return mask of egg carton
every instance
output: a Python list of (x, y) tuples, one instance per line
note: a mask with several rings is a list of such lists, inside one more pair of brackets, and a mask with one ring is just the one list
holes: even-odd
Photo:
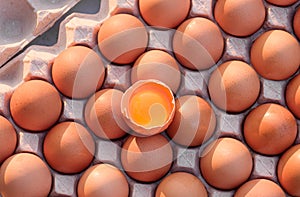
[(0, 2), (0, 11), (1, 15), (0, 24), (0, 67), (31, 41), (35, 38), (43, 33), (53, 25), (59, 18), (81, 0), (4, 0)]
[[(46, 132), (38, 133), (27, 132), (20, 128), (13, 122), (9, 110), (9, 101), (14, 89), (24, 82), (33, 79), (42, 79), (53, 83), (51, 77), (51, 67), (55, 57), (65, 48), (76, 45), (83, 45), (92, 48), (101, 56), (97, 47), (97, 33), (103, 21), (114, 14), (123, 13), (130, 13), (140, 18), (137, 4), (139, 0), (102, 0), (99, 12), (92, 15), (74, 13), (61, 22), (58, 43), (51, 47), (41, 46), (31, 46), (0, 70), (0, 114), (8, 118), (14, 125), (18, 134), (18, 145), (15, 152), (31, 152), (38, 155), (45, 161), (42, 151), (44, 137)], [(200, 96), (208, 101), (214, 109), (217, 119), (217, 128), (212, 139), (225, 136), (236, 138), (245, 144), (242, 134), (242, 126), (244, 118), (249, 111), (261, 103), (272, 102), (286, 106), (284, 99), (285, 88), (288, 81), (274, 81), (260, 78), (261, 86), (260, 96), (252, 107), (246, 111), (238, 114), (229, 114), (217, 108), (209, 99), (207, 88), (207, 82), (212, 71), (219, 65), (226, 61), (234, 59), (242, 60), (250, 64), (249, 50), (252, 42), (263, 32), (270, 29), (283, 29), (293, 34), (292, 25), (292, 19), (295, 11), (300, 2), (288, 7), (278, 7), (264, 2), (267, 11), (267, 15), (263, 26), (253, 35), (243, 38), (234, 37), (222, 31), (225, 42), (225, 48), (222, 58), (210, 69), (203, 71), (194, 71), (181, 67), (182, 81), (176, 96), (194, 94)], [(204, 183), (209, 195), (213, 197), (221, 197), (232, 196), (235, 190), (225, 191), (217, 189), (206, 183), (199, 170), (199, 159), (201, 151), (209, 142), (199, 147), (191, 148), (185, 148), (170, 142), (174, 152), (174, 160), (169, 173), (182, 171), (194, 174)], [(107, 163), (112, 164), (122, 169), (120, 158), (120, 149), (125, 139), (109, 141), (95, 137), (96, 147), (95, 157), (91, 165), (99, 163)], [(105, 61), (106, 77), (102, 88), (117, 88), (124, 91), (131, 85), (129, 72), (132, 65), (119, 66)], [(50, 195), (54, 197), (62, 196), (75, 197), (78, 180), (83, 172), (71, 175), (63, 174), (51, 169), (53, 180), (52, 189)], [(253, 170), (250, 178), (266, 178), (278, 182), (276, 175), (278, 156), (266, 156), (255, 153), (249, 148), (253, 157)], [(72, 100), (61, 95), (63, 102), (63, 112), (59, 121), (74, 120), (84, 125), (83, 111), (87, 100)], [(171, 43), (173, 30), (163, 30), (147, 27), (149, 35), (149, 44), (148, 49), (159, 49), (171, 52), (172, 48)], [(126, 175), (130, 188), (130, 197), (154, 197), (156, 187), (161, 180), (148, 184), (135, 181)], [(191, 0), (192, 4), (188, 17), (205, 17), (215, 21), (212, 12), (216, 0)], [(298, 132), (300, 127), (300, 120), (297, 120)], [(299, 135), (295, 143), (300, 143)]]

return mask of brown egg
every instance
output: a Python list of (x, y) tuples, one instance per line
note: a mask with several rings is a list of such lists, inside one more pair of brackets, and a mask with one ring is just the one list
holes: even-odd
[(268, 2), (278, 6), (288, 6), (293, 4), (299, 0), (265, 0)]
[(33, 154), (27, 153), (20, 153), (14, 155), (10, 157), (2, 164), (0, 172), (0, 192), (3, 197), (30, 197), (37, 196), (42, 197), (48, 196), (51, 188), (52, 181), (52, 177), (49, 169), (42, 159), (37, 156)]
[(300, 118), (300, 75), (298, 74), (289, 82), (286, 88), (285, 96), (286, 102), (286, 103), (289, 108), (299, 120)]
[(151, 50), (146, 52), (139, 57), (136, 61), (131, 71), (131, 82), (134, 83), (140, 80), (154, 79), (159, 80), (169, 86), (174, 93), (176, 93), (180, 85), (181, 79), (181, 73), (179, 69), (179, 65), (173, 57), (166, 52), (159, 50)]
[(255, 197), (259, 196), (268, 197), (284, 197), (286, 196), (284, 192), (279, 185), (278, 185), (272, 181), (271, 181), (267, 179), (256, 179), (249, 181), (244, 184), (238, 189), (234, 195), (234, 197), (246, 197), (244, 196), (251, 197)]
[(184, 66), (190, 69), (197, 70), (202, 70), (207, 69), (214, 65), (220, 58), (223, 52), (224, 45), (224, 41), (221, 33), (217, 25), (211, 21), (205, 18), (199, 17), (195, 17), (197, 18), (192, 18), (185, 21), (180, 25), (174, 35), (173, 40), (173, 49), (177, 59)]
[(170, 125), (167, 130), (167, 134), (177, 143), (184, 146), (198, 146), (209, 139), (212, 135), (214, 131), (216, 124), (216, 118), (213, 110), (209, 104), (203, 99), (197, 96), (193, 95), (188, 95), (177, 98), (175, 102), (175, 106), (176, 106), (174, 119)]
[(17, 143), (17, 137), (16, 132), (13, 126), (7, 119), (2, 116), (0, 116), (0, 145), (1, 143), (0, 150), (0, 167), (2, 162), (13, 154), (15, 150)]
[(173, 119), (175, 111), (175, 100), (172, 91), (163, 83), (157, 80), (140, 80), (127, 89), (122, 98), (121, 103), (121, 111), (123, 115), (124, 119), (127, 124), (135, 133), (131, 133), (134, 135), (141, 136), (149, 136), (157, 134), (163, 132), (170, 124)]
[(101, 52), (109, 61), (114, 62), (120, 64), (128, 64), (134, 62), (145, 50), (147, 46), (148, 42), (148, 35), (145, 27), (139, 19), (134, 16), (127, 14), (117, 14), (107, 19), (101, 26), (98, 35), (98, 45)]
[(264, 5), (262, 0), (244, 0), (240, 1), (232, 0), (218, 0), (215, 5), (214, 14), (215, 18), (217, 22), (221, 27), (224, 31), (235, 36), (248, 36), (252, 34), (258, 30), (262, 25), (264, 21), (266, 13)]
[(163, 179), (157, 187), (155, 197), (181, 197), (185, 196), (192, 197), (207, 197), (208, 195), (206, 189), (201, 181), (195, 176), (191, 174), (184, 172), (177, 172), (172, 174), (171, 174)]
[(53, 125), (59, 118), (62, 110), (62, 104), (60, 96), (58, 92), (51, 84), (41, 80), (32, 80), (24, 83), (17, 88), (13, 93), (10, 102), (10, 109), (12, 117), (16, 124), (24, 129), (36, 132), (42, 131), (47, 129)]
[(173, 28), (179, 25), (187, 16), (189, 12), (191, 2), (189, 1), (191, 0), (139, 0), (139, 9), (140, 13), (143, 18), (149, 25), (154, 26), (165, 28)]
[(105, 69), (102, 61), (99, 55), (95, 52), (89, 48), (82, 46), (73, 46), (62, 51), (55, 59), (52, 68), (52, 75), (53, 81), (55, 85), (59, 90), (63, 94), (68, 97), (77, 99), (81, 99), (89, 96), (95, 92), (101, 87), (104, 80), (105, 73)]
[(295, 34), (298, 38), (299, 40), (300, 38), (300, 8), (298, 8), (295, 13), (293, 20), (293, 27)]
[(130, 136), (123, 145), (121, 152), (121, 161), (124, 169), (129, 176), (134, 179), (138, 181), (147, 182), (153, 182), (158, 180), (164, 176), (169, 170), (171, 166), (173, 159), (173, 153), (172, 148), (166, 138), (160, 134), (144, 138), (140, 137)]
[(276, 104), (269, 103), (267, 104), (263, 104), (257, 107), (248, 114), (245, 120), (243, 133), (246, 141), (249, 146), (254, 150), (262, 154), (270, 155), (274, 155), (279, 154), (286, 150), (286, 149), (293, 144), (297, 135), (297, 124), (295, 119), (293, 115), (287, 109), (280, 105)]
[(249, 108), (256, 100), (259, 94), (260, 90), (260, 82), (258, 76), (253, 68), (247, 64), (241, 61), (234, 60), (232, 61), (228, 61), (220, 65), (212, 74), (209, 80), (208, 88), (211, 99), (216, 106), (220, 108), (229, 112), (240, 112), (245, 110)]
[(253, 66), (258, 73), (263, 77), (267, 79), (274, 80), (283, 80), (288, 78), (294, 74), (298, 70), (300, 63), (300, 46), (298, 41), (290, 34), (282, 30), (271, 30), (264, 33), (257, 38), (252, 45), (250, 53), (251, 57), (251, 61)]
[(98, 92), (89, 99), (85, 107), (85, 120), (90, 129), (99, 137), (107, 139), (116, 139), (124, 136), (130, 130), (126, 124), (123, 119), (120, 105), (123, 92), (115, 89), (103, 89)]
[(129, 188), (128, 183), (124, 175), (120, 170), (113, 166), (109, 164), (98, 164), (91, 167), (84, 172), (79, 181), (77, 189), (78, 197), (93, 197), (97, 196), (106, 197), (129, 197)]
[(300, 144), (297, 144), (289, 149), (283, 154), (279, 160), (277, 168), (277, 173), (278, 179), (282, 187), (292, 196), (300, 196), (300, 186), (299, 188), (300, 182), (300, 170), (299, 166), (300, 162)]
[(92, 137), (89, 133), (81, 124), (74, 122), (63, 122), (54, 126), (47, 134), (44, 141), (43, 148), (45, 157), (49, 165), (56, 170), (63, 173), (77, 173), (81, 171), (87, 167), (91, 162), (93, 158), (95, 150), (95, 145), (94, 141)]
[(227, 138), (221, 138), (215, 141), (210, 145), (205, 148), (200, 159), (200, 169), (203, 176), (206, 181), (211, 185), (219, 189), (228, 190), (232, 189), (244, 183), (249, 177), (252, 171), (253, 163), (251, 154), (245, 145), (241, 142), (235, 139), (226, 137)]

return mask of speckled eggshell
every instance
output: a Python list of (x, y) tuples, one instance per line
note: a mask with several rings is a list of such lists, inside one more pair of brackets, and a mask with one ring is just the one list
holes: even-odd
[(299, 120), (300, 118), (300, 75), (298, 74), (289, 82), (286, 88), (285, 96), (286, 102), (286, 103), (288, 107)]
[(62, 51), (55, 59), (52, 68), (52, 75), (53, 81), (55, 85), (61, 93), (68, 97), (76, 99), (80, 99), (85, 98), (89, 96), (95, 92), (101, 87), (104, 80), (105, 73), (105, 69), (102, 61), (100, 57), (96, 52), (91, 49), (87, 47), (81, 46), (73, 46)]
[(300, 144), (297, 144), (289, 149), (280, 157), (277, 168), (277, 173), (278, 179), (283, 188), (292, 196), (300, 196), (300, 186), (299, 188), (300, 182), (300, 170), (299, 166), (300, 162)]
[(201, 181), (195, 176), (191, 174), (184, 172), (176, 172), (169, 175), (162, 180), (157, 187), (155, 197), (181, 197), (185, 196), (192, 197), (207, 197), (208, 195), (205, 187)]
[(244, 184), (235, 192), (234, 197), (246, 197), (244, 196), (251, 197), (256, 197), (260, 196), (267, 197), (284, 197), (286, 196), (284, 192), (281, 187), (274, 182), (267, 179), (256, 179), (248, 181)]
[(272, 155), (280, 154), (292, 145), (296, 138), (297, 134), (297, 124), (295, 119), (291, 112), (281, 105), (270, 103), (260, 105), (250, 112), (247, 116), (244, 123), (244, 128), (243, 133), (247, 144), (253, 149), (261, 154)]
[(160, 81), (164, 83), (169, 86), (174, 93), (176, 93), (180, 85), (181, 79), (181, 73), (179, 69), (179, 66), (177, 62), (171, 55), (166, 52), (159, 50), (150, 50), (141, 55), (136, 61), (131, 71), (131, 82), (134, 83), (140, 80), (155, 79)]
[(13, 154), (17, 144), (17, 137), (16, 132), (13, 126), (5, 117), (1, 116), (0, 117), (0, 145), (1, 143), (0, 150), (0, 165), (6, 159)]
[(252, 34), (258, 30), (262, 25), (264, 21), (266, 12), (265, 13), (265, 8), (262, 0), (218, 0), (215, 5), (214, 12), (215, 18), (217, 22), (221, 27), (224, 31), (235, 36), (248, 36)]
[(214, 65), (220, 58), (223, 52), (224, 45), (224, 41), (221, 32), (216, 24), (208, 19), (200, 17), (195, 17), (184, 21), (177, 29), (174, 35), (173, 40), (173, 49), (177, 59), (184, 66), (190, 69), (195, 70), (202, 70), (207, 69)]
[(200, 169), (203, 176), (206, 181), (211, 185), (216, 188), (224, 190), (228, 190), (233, 189), (244, 183), (249, 177), (252, 171), (253, 163), (251, 154), (245, 145), (241, 142), (233, 138), (226, 137), (218, 139), (204, 149), (200, 158)]
[(170, 137), (173, 140), (177, 143), (184, 146), (198, 146), (209, 139), (212, 135), (215, 129), (216, 125), (216, 119), (215, 114), (213, 110), (209, 104), (203, 99), (197, 96), (193, 95), (188, 95), (177, 98), (175, 102), (175, 106), (176, 106), (174, 119), (170, 125), (167, 129), (167, 133)]
[(98, 164), (91, 167), (84, 172), (79, 181), (77, 187), (78, 197), (93, 197), (97, 196), (106, 197), (129, 197), (129, 186), (125, 176), (120, 170), (113, 166), (109, 164)]
[(54, 169), (60, 172), (69, 174), (73, 173), (77, 173), (87, 168), (92, 161), (94, 156), (95, 148), (95, 143), (92, 137), (86, 129), (80, 124), (75, 122), (71, 122), (62, 122), (54, 126), (47, 134), (44, 140), (43, 148), (45, 157), (49, 165)]
[(169, 171), (172, 164), (173, 158), (173, 153), (172, 148), (166, 138), (160, 134), (148, 137), (138, 137), (132, 136), (128, 137), (122, 147), (121, 154), (121, 161), (124, 169), (129, 176), (134, 179), (138, 181), (147, 182), (154, 182), (158, 180), (164, 176)]
[(253, 68), (246, 63), (241, 61), (234, 60), (232, 61), (228, 61), (222, 64), (211, 74), (208, 85), (209, 94), (211, 99), (215, 105), (223, 110), (230, 112), (241, 112), (249, 108), (255, 102), (258, 97), (260, 90), (260, 81), (257, 74)]
[(135, 61), (145, 50), (147, 46), (148, 42), (148, 35), (145, 27), (141, 21), (133, 15), (127, 14), (117, 14), (107, 19), (101, 26), (98, 35), (98, 45), (101, 52), (109, 61), (119, 64), (129, 64)]
[(300, 63), (300, 45), (298, 41), (292, 35), (285, 31), (281, 30), (271, 30), (264, 33), (257, 38), (252, 45), (250, 53), (251, 58), (251, 62), (256, 71), (263, 77), (267, 79), (274, 80), (284, 80), (288, 78), (294, 74), (298, 70)]
[(300, 8), (298, 8), (295, 13), (293, 20), (293, 28), (295, 33), (299, 40), (300, 38)]
[(268, 2), (275, 5), (280, 6), (288, 6), (293, 4), (299, 0), (265, 0)]
[(24, 197), (43, 196), (48, 196), (51, 188), (52, 181), (52, 177), (49, 169), (43, 160), (37, 156), (33, 154), (29, 153), (20, 153), (12, 156), (7, 159), (2, 165), (0, 171), (0, 192), (3, 197)]
[(51, 84), (41, 80), (32, 80), (24, 83), (19, 86), (13, 93), (10, 102), (10, 109), (12, 117), (16, 124), (21, 127), (27, 130), (34, 132), (39, 132), (45, 130), (49, 128), (59, 119), (62, 109), (62, 102), (59, 94), (57, 90)]
[(130, 130), (124, 121), (122, 116), (120, 104), (123, 93), (122, 91), (115, 89), (103, 89), (99, 91), (89, 99), (85, 107), (85, 120), (89, 128), (99, 137), (106, 139), (115, 139), (123, 137)]
[(189, 0), (139, 0), (139, 10), (142, 17), (149, 25), (158, 27), (163, 28), (173, 28), (179, 25), (187, 16), (189, 12), (191, 1)]

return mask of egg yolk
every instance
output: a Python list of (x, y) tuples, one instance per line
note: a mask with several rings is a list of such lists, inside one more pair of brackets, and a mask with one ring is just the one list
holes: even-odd
[(165, 123), (169, 117), (172, 110), (172, 94), (164, 87), (158, 84), (151, 83), (140, 87), (134, 93), (130, 101), (129, 108), (129, 112), (132, 120), (138, 124), (148, 128), (153, 127), (159, 126)]

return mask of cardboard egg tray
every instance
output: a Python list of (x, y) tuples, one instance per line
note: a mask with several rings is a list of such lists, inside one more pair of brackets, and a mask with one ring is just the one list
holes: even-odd
[(0, 22), (0, 66), (2, 65), (31, 41), (35, 38), (43, 33), (53, 25), (59, 18), (81, 0), (6, 0), (4, 1), (0, 1), (0, 11), (1, 15)]
[[(38, 155), (45, 160), (42, 152), (43, 140), (47, 132), (37, 133), (31, 133), (23, 130), (13, 123), (9, 109), (9, 100), (14, 89), (24, 82), (33, 79), (42, 79), (53, 83), (51, 77), (51, 66), (55, 57), (67, 47), (75, 45), (84, 45), (93, 48), (100, 54), (97, 47), (97, 33), (102, 22), (110, 16), (119, 13), (128, 13), (138, 16), (137, 0), (102, 0), (100, 10), (97, 14), (89, 15), (76, 13), (69, 16), (61, 23), (58, 41), (53, 47), (39, 46), (31, 46), (23, 53), (12, 60), (0, 70), (0, 114), (8, 118), (14, 125), (18, 134), (18, 145), (15, 152), (31, 152)], [(265, 2), (266, 12), (266, 18), (263, 26), (254, 34), (249, 37), (242, 38), (234, 37), (222, 32), (225, 43), (225, 47), (223, 55), (216, 65), (208, 70), (200, 71), (194, 71), (181, 67), (182, 75), (181, 86), (176, 95), (195, 94), (204, 98), (212, 105), (217, 117), (217, 127), (213, 138), (225, 136), (233, 137), (244, 142), (242, 134), (242, 125), (246, 114), (259, 104), (269, 102), (278, 103), (285, 106), (284, 94), (286, 85), (289, 80), (283, 81), (274, 81), (260, 78), (261, 86), (260, 96), (254, 105), (245, 112), (237, 114), (229, 114), (217, 108), (209, 99), (207, 88), (207, 83), (211, 72), (219, 65), (225, 61), (235, 59), (242, 60), (250, 64), (249, 51), (252, 42), (263, 32), (270, 29), (283, 29), (294, 35), (292, 27), (292, 19), (300, 1), (289, 7), (278, 7)], [(175, 161), (174, 159), (170, 172), (183, 171), (192, 173), (201, 179), (207, 189), (209, 196), (216, 197), (232, 196), (236, 190), (226, 191), (219, 190), (207, 184), (200, 174), (199, 165), (200, 152), (208, 143), (196, 148), (185, 148), (170, 142), (173, 148)], [(115, 141), (104, 140), (94, 136), (96, 144), (96, 151), (94, 159), (91, 165), (98, 163), (110, 163), (122, 169), (120, 158), (120, 148), (126, 138)], [(124, 91), (131, 85), (129, 72), (131, 65), (125, 65), (119, 66), (105, 61), (106, 71), (106, 77), (102, 88), (117, 88)], [(82, 173), (71, 175), (61, 174), (51, 169), (53, 180), (50, 196), (66, 196), (75, 197), (78, 181)], [(252, 154), (254, 163), (251, 178), (267, 178), (277, 182), (276, 171), (278, 156), (266, 156), (255, 153), (249, 148)], [(85, 125), (83, 111), (87, 100), (72, 100), (61, 95), (63, 103), (63, 112), (59, 121), (74, 120)], [(172, 53), (171, 41), (174, 30), (159, 30), (148, 26), (149, 40), (148, 49), (161, 49)], [(130, 197), (150, 197), (154, 196), (157, 185), (160, 181), (148, 184), (137, 182), (126, 175), (130, 186)], [(215, 21), (212, 14), (215, 0), (191, 0), (192, 4), (189, 17), (201, 16)], [(28, 38), (41, 33), (47, 22), (43, 22), (32, 31), (28, 26)], [(42, 20), (42, 11), (37, 12), (37, 19), (32, 11), (37, 9), (32, 9), (28, 6), (28, 10), (23, 12), (30, 12), (34, 21)], [(31, 5), (41, 8), (46, 5), (33, 0), (27, 0)], [(50, 4), (53, 9), (60, 8), (64, 1), (57, 4)], [(12, 51), (17, 49), (13, 43), (11, 49), (2, 47), (1, 50)], [(59, 15), (58, 11), (54, 13), (48, 13), (49, 17), (53, 14)], [(75, 2), (70, 0), (66, 8)], [(17, 46), (23, 45), (26, 41), (21, 41)], [(296, 120), (300, 131), (300, 120)], [(300, 143), (300, 137), (297, 137), (296, 143)], [(12, 39), (6, 42), (13, 42)]]

